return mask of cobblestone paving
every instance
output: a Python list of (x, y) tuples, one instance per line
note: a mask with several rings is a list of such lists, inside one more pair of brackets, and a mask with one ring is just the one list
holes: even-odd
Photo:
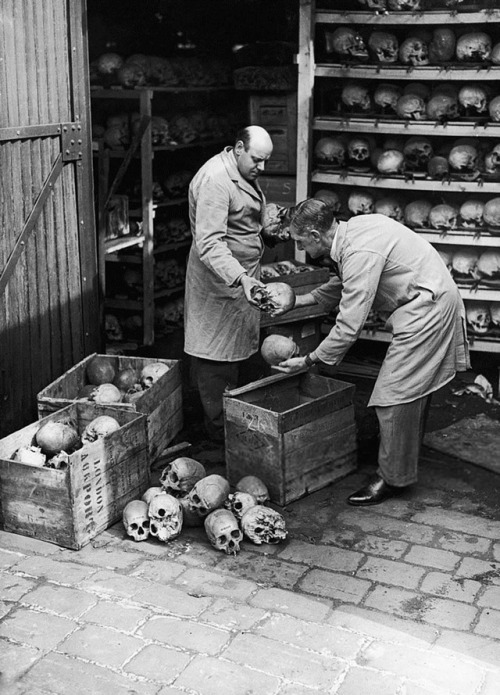
[(211, 548), (201, 529), (186, 529), (178, 540), (166, 545), (153, 539), (138, 544), (125, 537), (119, 523), (78, 552), (14, 534), (0, 532), (0, 647), (1, 693), (8, 695), (181, 695), (500, 695), (500, 510), (498, 504), (498, 476), (458, 462), (450, 468), (431, 459), (423, 462), (421, 484), (408, 494), (370, 509), (349, 508), (344, 498), (365, 479), (360, 472), (283, 509), (289, 531), (287, 542), (276, 546), (257, 546), (246, 542), (238, 557), (225, 556)]

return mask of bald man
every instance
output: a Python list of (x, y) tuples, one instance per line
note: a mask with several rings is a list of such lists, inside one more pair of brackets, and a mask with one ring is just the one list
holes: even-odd
[(265, 198), (257, 181), (273, 151), (273, 143), (266, 130), (258, 126), (249, 126), (239, 132), (233, 147), (229, 146), (206, 162), (194, 176), (189, 189), (189, 212), (193, 240), (187, 265), (185, 303), (185, 352), (192, 357), (192, 365), (204, 412), (204, 422), (207, 435), (215, 441), (222, 442), (224, 433), (223, 406), (224, 389), (237, 387), (242, 363), (259, 350), (260, 313), (251, 295), (252, 288), (260, 285), (260, 262), (264, 248), (261, 232)]

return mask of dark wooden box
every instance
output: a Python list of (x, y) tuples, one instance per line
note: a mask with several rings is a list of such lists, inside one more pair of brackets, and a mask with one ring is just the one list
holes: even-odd
[[(134, 499), (139, 499), (149, 485), (149, 462), (145, 416), (134, 411), (79, 401), (52, 414), (0, 440), (0, 506), (3, 528), (7, 531), (54, 543), (67, 548), (80, 549), (99, 533), (119, 520), (127, 503)], [(70, 465), (65, 469), (38, 467), (13, 461), (12, 457), (19, 447), (31, 445), (36, 432), (45, 422), (70, 419), (76, 423), (79, 435), (92, 420), (101, 415), (113, 416), (120, 424), (120, 429), (93, 443), (86, 445), (70, 455)]]
[(257, 475), (267, 485), (272, 501), (282, 506), (329, 484), (355, 470), (357, 463), (357, 444), (353, 400), (355, 388), (352, 384), (307, 372), (294, 375), (275, 375), (228, 392), (224, 397), (226, 452), (226, 469), (229, 482), (234, 486), (244, 475)]
[[(113, 406), (127, 411), (144, 413), (147, 417), (147, 426), (149, 453), (152, 463), (168, 444), (183, 427), (182, 384), (180, 362), (176, 360), (108, 355), (100, 355), (110, 361), (116, 371), (131, 367), (138, 373), (148, 364), (159, 362), (167, 364), (171, 369), (164, 375), (134, 403), (118, 403)], [(88, 356), (38, 393), (37, 398), (39, 419), (76, 401), (78, 393), (86, 383), (86, 370), (88, 362), (94, 357), (96, 353)]]

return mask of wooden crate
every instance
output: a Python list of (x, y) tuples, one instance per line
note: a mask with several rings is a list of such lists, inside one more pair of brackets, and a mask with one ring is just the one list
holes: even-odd
[[(54, 543), (67, 548), (78, 549), (84, 546), (100, 532), (119, 520), (126, 504), (133, 499), (139, 499), (149, 485), (149, 459), (147, 441), (147, 421), (144, 415), (130, 410), (78, 401), (0, 440), (0, 508), (4, 530)], [(121, 424), (120, 429), (93, 443), (86, 445), (70, 455), (70, 464), (65, 470), (27, 465), (11, 460), (16, 450), (21, 446), (30, 445), (37, 430), (47, 421), (57, 421), (68, 418), (74, 421), (80, 435), (91, 420), (101, 415), (111, 415)]]
[[(329, 272), (327, 268), (318, 268), (307, 270), (277, 277), (263, 278), (262, 282), (266, 284), (274, 282), (283, 282), (291, 286), (297, 295), (307, 294), (329, 280)], [(325, 310), (320, 304), (301, 307), (292, 310), (281, 316), (277, 317), (272, 317), (263, 312), (261, 315), (261, 327), (265, 327), (294, 322), (316, 317), (325, 316)], [(296, 261), (292, 261), (297, 267), (307, 265)]]
[(297, 136), (297, 95), (295, 91), (291, 93), (253, 94), (249, 96), (250, 123), (263, 126), (269, 133), (273, 142), (273, 154), (266, 163), (266, 173), (294, 174), (296, 170)]
[[(147, 425), (149, 453), (152, 463), (183, 426), (182, 384), (180, 362), (176, 360), (108, 355), (100, 355), (110, 361), (116, 371), (132, 367), (138, 374), (146, 365), (156, 362), (162, 362), (170, 367), (169, 371), (164, 375), (134, 403), (118, 403), (113, 406), (129, 411), (144, 413), (147, 417)], [(38, 393), (37, 398), (39, 419), (75, 401), (80, 390), (86, 383), (86, 368), (88, 363), (97, 353), (92, 353)]]
[(353, 400), (355, 387), (351, 384), (308, 372), (302, 372), (295, 375), (279, 375), (268, 377), (226, 393), (224, 399), (227, 478), (232, 486), (244, 475), (255, 475), (260, 477), (269, 489), (271, 500), (281, 506), (323, 487), (355, 470), (357, 463), (357, 447)]

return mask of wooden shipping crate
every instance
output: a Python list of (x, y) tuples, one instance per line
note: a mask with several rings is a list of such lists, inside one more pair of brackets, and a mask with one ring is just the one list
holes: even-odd
[[(133, 411), (78, 401), (0, 440), (0, 509), (4, 530), (54, 543), (67, 548), (78, 549), (84, 546), (100, 532), (119, 520), (128, 501), (140, 498), (149, 485), (149, 459), (145, 415)], [(80, 436), (87, 424), (100, 415), (113, 416), (121, 425), (120, 429), (93, 443), (84, 446), (70, 455), (70, 463), (66, 469), (55, 469), (28, 465), (11, 460), (18, 447), (32, 445), (34, 434), (45, 422), (69, 419), (75, 422)]]
[[(133, 403), (118, 403), (113, 405), (128, 411), (144, 413), (147, 417), (147, 427), (149, 451), (151, 463), (183, 427), (182, 381), (181, 376), (180, 361), (176, 360), (108, 355), (99, 355), (110, 361), (116, 371), (131, 367), (139, 374), (146, 365), (158, 362), (166, 363), (171, 368), (150, 388), (145, 390), (139, 399)], [(38, 393), (37, 398), (39, 419), (76, 401), (80, 389), (87, 383), (86, 376), (87, 363), (97, 354), (93, 353), (74, 366)]]
[[(299, 272), (281, 275), (277, 277), (262, 278), (262, 282), (266, 284), (274, 282), (283, 282), (291, 286), (297, 295), (301, 295), (306, 294), (328, 281), (330, 276), (327, 268), (318, 268), (320, 267), (309, 270), (303, 270)], [(272, 317), (264, 312), (261, 315), (261, 327), (265, 327), (294, 322), (316, 317), (325, 316), (325, 309), (319, 304), (317, 305), (307, 306), (294, 309), (279, 317)], [(291, 262), (296, 266), (299, 267), (307, 265), (296, 261), (286, 261)]]
[(267, 485), (272, 501), (282, 506), (323, 487), (355, 470), (357, 465), (357, 444), (353, 400), (355, 388), (352, 384), (307, 372), (296, 374), (271, 376), (226, 393), (224, 397), (226, 456), (226, 472), (230, 484), (235, 485), (244, 475), (256, 475)]

